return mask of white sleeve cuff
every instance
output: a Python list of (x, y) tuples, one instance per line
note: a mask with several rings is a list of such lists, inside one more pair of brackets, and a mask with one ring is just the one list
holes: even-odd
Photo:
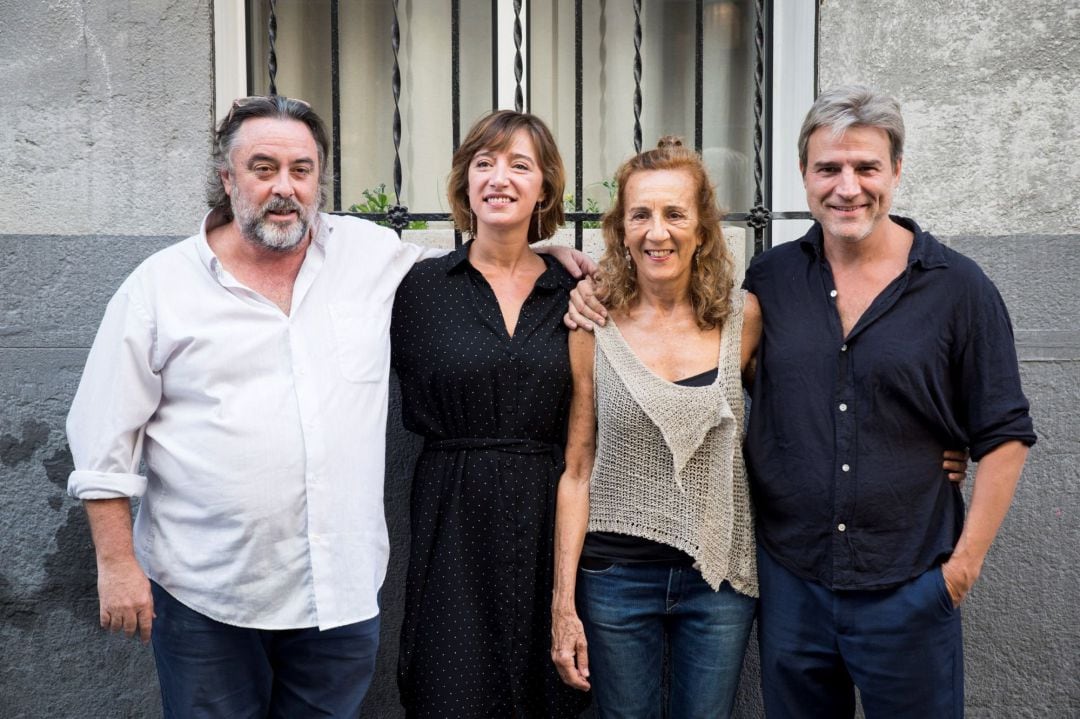
[(110, 499), (125, 497), (140, 497), (145, 493), (147, 482), (146, 477), (138, 474), (115, 473), (81, 470), (76, 470), (71, 473), (68, 480), (68, 493), (71, 497), (82, 500)]

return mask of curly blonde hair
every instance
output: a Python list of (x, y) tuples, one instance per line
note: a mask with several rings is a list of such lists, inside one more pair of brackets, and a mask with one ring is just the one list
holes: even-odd
[(698, 221), (697, 233), (702, 241), (693, 261), (690, 289), (690, 299), (699, 329), (708, 330), (722, 326), (730, 311), (731, 294), (734, 286), (734, 261), (723, 237), (721, 225), (722, 213), (717, 204), (715, 193), (699, 154), (683, 146), (681, 138), (668, 136), (660, 139), (656, 149), (645, 151), (624, 162), (617, 171), (615, 178), (618, 188), (613, 204), (601, 219), (605, 248), (599, 263), (597, 295), (609, 310), (626, 311), (636, 303), (638, 296), (636, 269), (626, 258), (624, 221), (626, 210), (625, 190), (631, 177), (638, 172), (665, 170), (686, 172), (694, 182)]

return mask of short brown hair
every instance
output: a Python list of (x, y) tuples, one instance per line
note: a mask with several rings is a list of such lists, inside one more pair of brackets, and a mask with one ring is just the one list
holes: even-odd
[(605, 249), (599, 263), (598, 295), (608, 309), (626, 310), (636, 302), (638, 295), (636, 270), (626, 259), (624, 219), (626, 211), (625, 190), (631, 177), (638, 172), (665, 170), (686, 172), (694, 183), (698, 226), (697, 231), (701, 244), (693, 262), (690, 290), (690, 298), (699, 328), (707, 330), (722, 326), (730, 311), (730, 304), (734, 283), (734, 261), (724, 239), (720, 223), (722, 215), (706, 170), (699, 155), (684, 146), (679, 138), (663, 137), (655, 149), (644, 152), (624, 162), (616, 172), (617, 190), (612, 207), (603, 215), (602, 222)]
[(448, 179), (447, 197), (455, 225), (462, 231), (472, 231), (472, 214), (469, 201), (468, 170), (473, 157), (481, 150), (501, 151), (509, 147), (515, 133), (520, 130), (527, 131), (537, 152), (537, 158), (543, 178), (542, 191), (544, 200), (539, 209), (539, 224), (534, 217), (530, 222), (528, 239), (530, 243), (551, 237), (564, 222), (563, 197), (565, 186), (565, 173), (561, 156), (552, 134), (546, 124), (535, 115), (507, 110), (499, 110), (486, 115), (475, 123), (453, 156), (451, 169)]

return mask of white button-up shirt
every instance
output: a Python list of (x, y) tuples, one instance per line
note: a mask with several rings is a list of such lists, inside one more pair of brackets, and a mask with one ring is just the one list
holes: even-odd
[[(331, 628), (368, 619), (379, 613), (376, 596), (386, 572), (388, 541), (383, 508), (385, 436), (388, 394), (389, 325), (395, 289), (415, 261), (435, 252), (400, 242), (392, 231), (355, 218), (321, 215), (294, 286), (290, 315), (236, 280), (220, 263), (207, 243), (206, 230), (221, 222), (211, 213), (198, 234), (151, 256), (125, 281), (107, 307), (68, 418), (67, 431), (76, 468), (69, 478), (69, 494), (80, 499), (142, 497), (134, 528), (135, 552), (147, 575), (188, 607), (226, 624), (264, 629)], [(144, 459), (147, 475), (138, 474)]]

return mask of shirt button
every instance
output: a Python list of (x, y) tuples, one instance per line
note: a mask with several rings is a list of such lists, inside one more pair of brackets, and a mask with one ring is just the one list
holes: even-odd
[(840, 403), (838, 409), (842, 412), (846, 412), (848, 407), (845, 403)]
[(829, 297), (835, 298), (838, 294), (837, 290), (833, 289), (835, 290), (831, 290), (829, 294), (831, 296)]
[(843, 532), (847, 531), (846, 530), (846, 524), (842, 523), (837, 526), (838, 531)]
[(845, 343), (846, 344), (842, 344), (840, 348), (841, 352), (846, 352), (848, 348), (847, 344)]
[(842, 471), (846, 473), (847, 472), (849, 472), (850, 468), (851, 467), (847, 464), (843, 464), (842, 467)]

